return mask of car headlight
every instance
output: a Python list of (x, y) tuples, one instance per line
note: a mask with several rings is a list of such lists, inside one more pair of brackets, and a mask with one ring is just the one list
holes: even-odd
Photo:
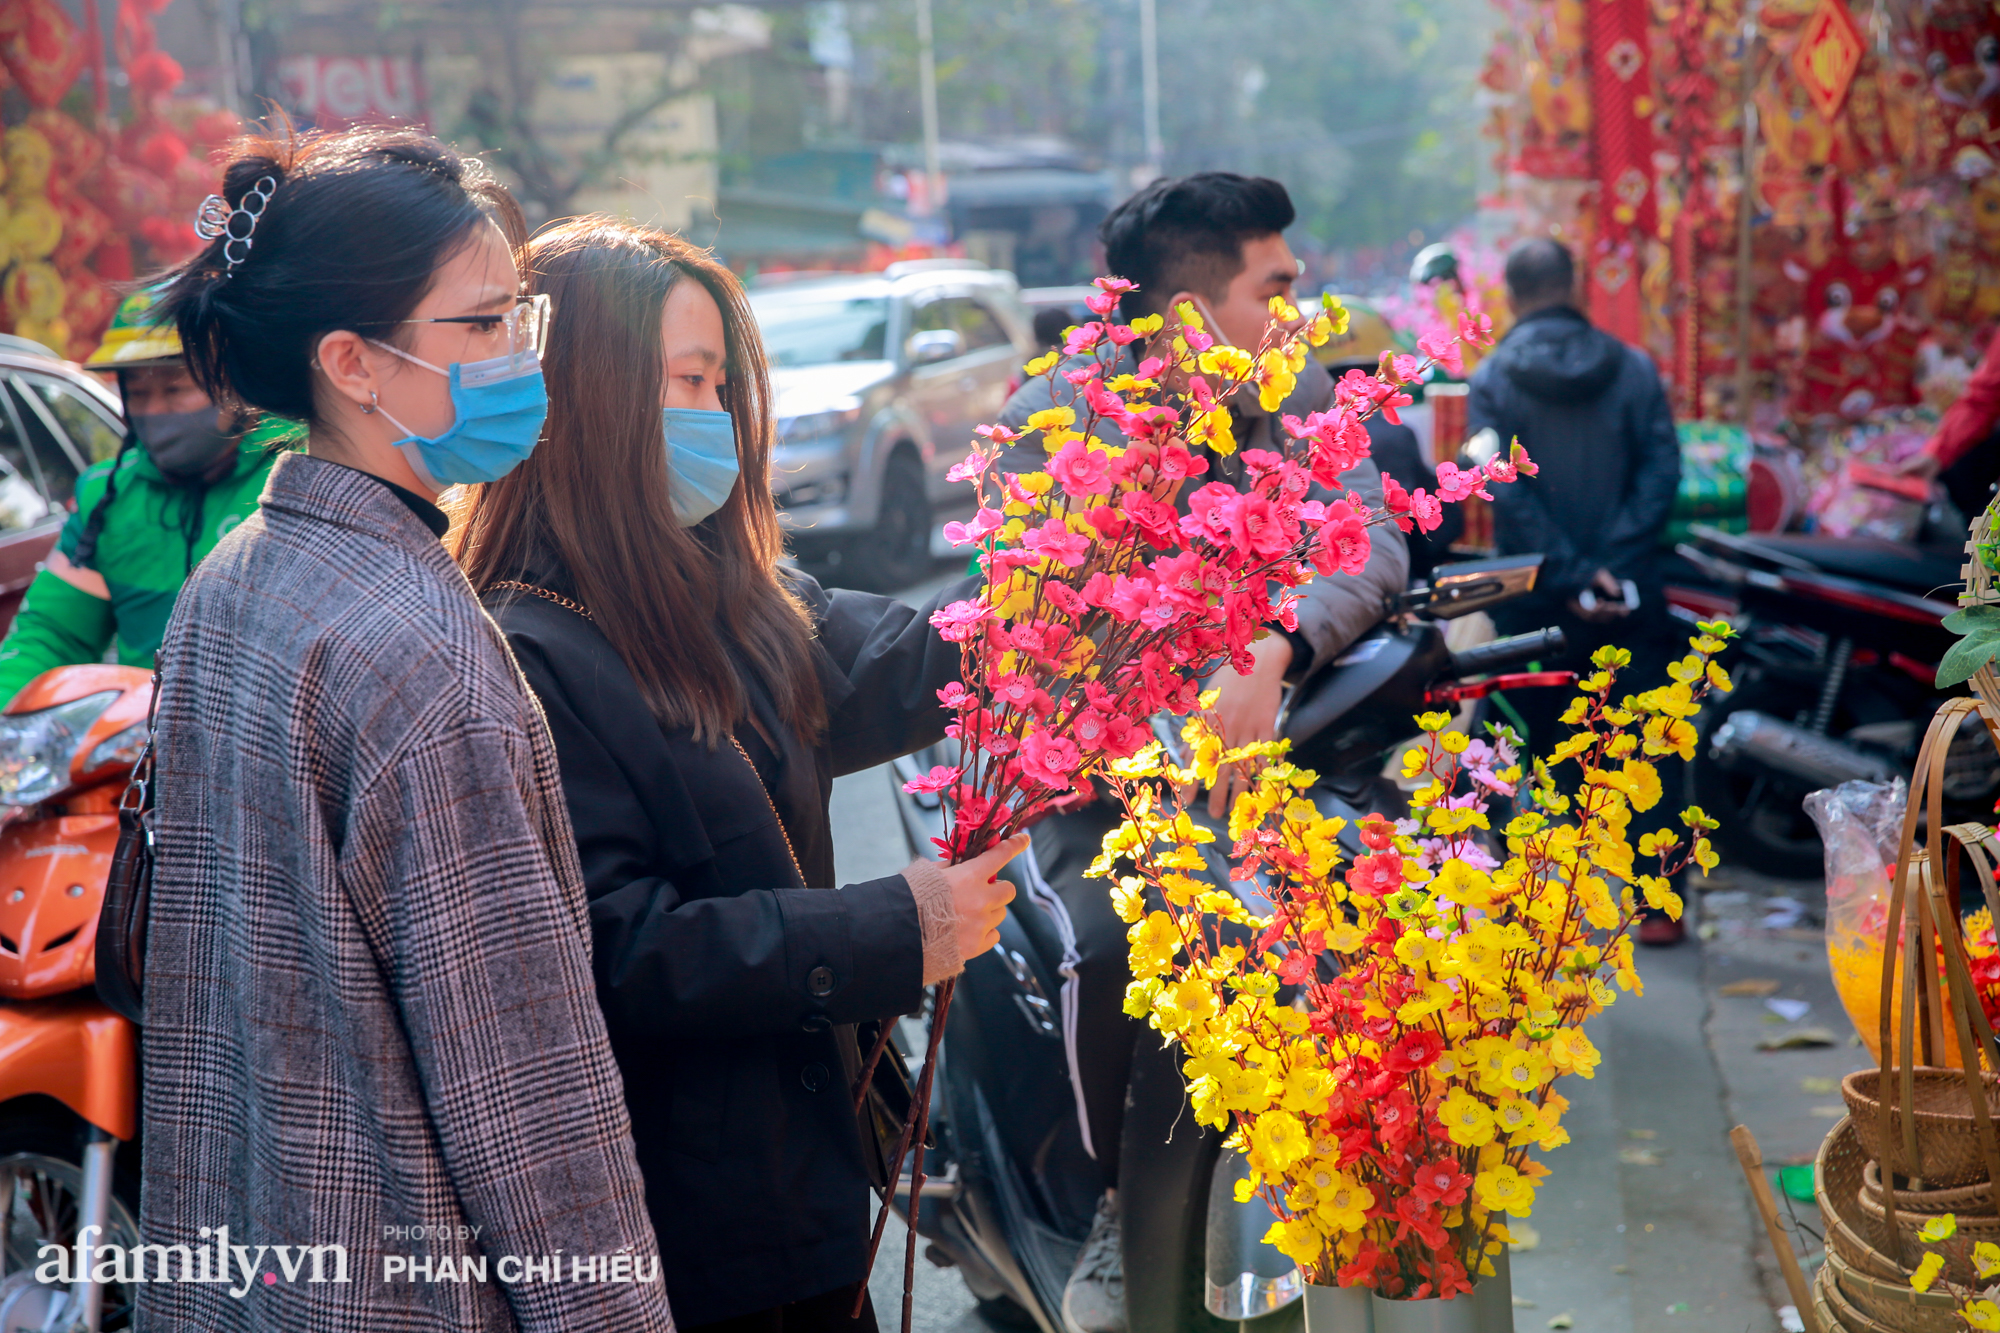
[(860, 407), (812, 413), (781, 419), (778, 423), (778, 435), (780, 442), (794, 444), (836, 436), (860, 418)]
[(122, 692), (114, 690), (92, 694), (68, 703), (22, 715), (0, 715), (0, 804), (28, 807), (49, 799), (71, 784), (71, 765), (89, 729)]

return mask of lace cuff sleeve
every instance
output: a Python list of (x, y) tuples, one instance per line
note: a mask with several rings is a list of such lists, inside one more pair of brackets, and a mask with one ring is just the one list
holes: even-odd
[(922, 938), (923, 984), (930, 985), (955, 975), (964, 967), (957, 940), (957, 918), (949, 885), (938, 862), (918, 860), (901, 872), (910, 887), (917, 908)]

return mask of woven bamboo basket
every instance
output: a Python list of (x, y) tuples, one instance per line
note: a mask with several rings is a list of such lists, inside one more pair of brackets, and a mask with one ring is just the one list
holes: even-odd
[[(1918, 1177), (1931, 1186), (1960, 1186), (1987, 1181), (1988, 1171), (1963, 1071), (1945, 1068), (1920, 1067), (1914, 1070), (1913, 1089), (1918, 1160), (1901, 1173)], [(1880, 1162), (1885, 1155), (1901, 1157), (1902, 1107), (1894, 1104), (1889, 1108), (1886, 1142), (1883, 1112), (1876, 1095), (1880, 1070), (1862, 1068), (1843, 1079), (1842, 1092), (1868, 1159)], [(1989, 1107), (2000, 1105), (2000, 1074), (1981, 1073)], [(1905, 1206), (1899, 1190), (1896, 1201), (1899, 1212)]]
[[(1828, 1304), (1823, 1288), (1833, 1284), (1823, 1268), (1815, 1276), (1811, 1288), (1811, 1298), (1821, 1333), (1850, 1333), (1849, 1328), (1835, 1314)], [(1858, 1325), (1851, 1333), (1861, 1333)]]
[(1848, 1333), (1900, 1333), (1895, 1327), (1876, 1320), (1857, 1307), (1843, 1292), (1829, 1266), (1823, 1266), (1815, 1276), (1814, 1291), (1816, 1309), (1825, 1312), (1821, 1317), (1824, 1330), (1829, 1333), (1836, 1329)]
[[(1918, 752), (1901, 827), (1884, 932), (1876, 1067), (1849, 1074), (1841, 1089), (1850, 1114), (1829, 1139), (1851, 1130), (1866, 1161), (1876, 1162), (1876, 1189), (1869, 1191), (1855, 1177), (1866, 1174), (1845, 1150), (1821, 1155), (1839, 1158), (1840, 1179), (1827, 1185), (1828, 1261), (1822, 1273), (1825, 1302), (1844, 1328), (1953, 1329), (1959, 1322), (1949, 1306), (1920, 1302), (1905, 1278), (1926, 1248), (1917, 1233), (1935, 1213), (1914, 1209), (1936, 1201), (1905, 1196), (1987, 1183), (1988, 1209), (2000, 1182), (2000, 1134), (1996, 1129), (2000, 1072), (2000, 1047), (1973, 985), (1959, 925), (1961, 872), (1972, 874), (1976, 884), (1992, 883), (1991, 829), (1978, 824), (1948, 824), (1943, 814), (1947, 762), (1966, 722), (1977, 716), (1988, 741), (2000, 749), (2000, 680), (1989, 663), (1976, 672), (1972, 697), (1950, 698), (1933, 712)], [(1982, 550), (1968, 542), (1967, 600), (2000, 602)], [(2000, 1237), (2000, 1216), (1967, 1214), (1958, 1226), (1964, 1241)], [(1985, 542), (1992, 525), (1982, 522), (1974, 536)], [(1952, 1277), (1969, 1284), (1975, 1276), (1967, 1270)], [(1958, 1265), (1941, 1249), (1949, 1273)]]
[[(1811, 1298), (1821, 1333), (1850, 1333), (1849, 1327), (1837, 1317), (1827, 1302), (1825, 1289), (1834, 1284), (1823, 1266), (1814, 1276), (1811, 1286)], [(1851, 1333), (1862, 1333), (1858, 1327)]]
[[(1968, 1186), (1924, 1190), (1896, 1189), (1894, 1199), (1898, 1212), (1909, 1212), (1932, 1216), (1950, 1213), (1960, 1217), (1995, 1216), (1996, 1210), (1990, 1181), (1982, 1181)], [(1881, 1183), (1877, 1164), (1871, 1160), (1865, 1165), (1861, 1188), (1863, 1197), (1880, 1207)]]
[(1941, 1289), (1918, 1293), (1904, 1281), (1886, 1281), (1851, 1267), (1836, 1251), (1828, 1251), (1824, 1268), (1831, 1274), (1836, 1291), (1856, 1310), (1876, 1324), (1905, 1333), (1962, 1333), (1964, 1325), (1956, 1313), (1956, 1299)]
[(1873, 1221), (1861, 1212), (1859, 1194), (1867, 1160), (1850, 1117), (1838, 1121), (1822, 1144), (1815, 1163), (1815, 1197), (1821, 1213), (1827, 1249), (1840, 1254), (1853, 1268), (1887, 1280), (1904, 1280), (1908, 1273), (1885, 1254), (1887, 1235), (1879, 1219)]
[[(1903, 1243), (1902, 1254), (1913, 1258), (1920, 1255), (1928, 1248), (1919, 1235), (1921, 1228), (1934, 1219), (1926, 1215), (1906, 1213), (1899, 1210), (1895, 1218), (1895, 1228)], [(1957, 1218), (1956, 1236), (1966, 1247), (1982, 1241), (2000, 1244), (2000, 1217), (1978, 1218)], [(1954, 1281), (1972, 1285), (1977, 1279), (1968, 1259), (1954, 1258), (1950, 1250), (1941, 1247), (1938, 1251), (1945, 1259), (1944, 1273)], [(1879, 1200), (1872, 1200), (1863, 1193), (1856, 1195), (1859, 1211), (1879, 1228), (1886, 1225), (1886, 1212)], [(1859, 1265), (1868, 1271), (1876, 1271), (1874, 1265)]]

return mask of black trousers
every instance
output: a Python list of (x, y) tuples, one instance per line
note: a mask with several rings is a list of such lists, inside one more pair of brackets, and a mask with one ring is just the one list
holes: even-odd
[(1127, 1090), (1135, 1041), (1149, 1031), (1146, 1024), (1123, 1013), (1124, 992), (1130, 981), (1128, 928), (1111, 907), (1110, 879), (1085, 879), (1083, 872), (1100, 852), (1103, 836), (1123, 820), (1122, 810), (1112, 801), (1101, 799), (1079, 809), (1043, 820), (1033, 827), (1029, 874), (1032, 900), (1016, 910), (1046, 910), (1055, 918), (1071, 957), (1060, 1001), (1072, 1081), (1091, 1150), (1110, 1183), (1115, 1185)]
[(871, 1299), (864, 1302), (860, 1318), (850, 1318), (856, 1290), (850, 1286), (801, 1301), (696, 1327), (684, 1328), (680, 1333), (879, 1333)]
[[(1119, 1155), (1136, 1041), (1159, 1041), (1145, 1021), (1127, 1016), (1122, 1007), (1130, 980), (1128, 930), (1111, 906), (1112, 879), (1084, 877), (1084, 872), (1101, 851), (1103, 837), (1123, 820), (1122, 806), (1106, 798), (1077, 810), (1047, 819), (1033, 827), (1031, 852), (1022, 858), (1029, 885), (1028, 901), (1015, 910), (1046, 910), (1066, 944), (1061, 1012), (1072, 1085), (1088, 1145), (1110, 1185), (1118, 1184)], [(1218, 833), (1217, 841), (1203, 848), (1207, 874), (1218, 884), (1226, 884), (1228, 839), (1225, 825), (1208, 817), (1204, 795), (1188, 811), (1197, 824)], [(1234, 925), (1221, 928), (1224, 941), (1249, 946), (1251, 935)], [(1148, 910), (1164, 907), (1149, 894)]]
[[(1580, 618), (1561, 600), (1531, 597), (1497, 607), (1491, 613), (1500, 635), (1507, 636), (1553, 627), (1563, 630), (1567, 647), (1561, 655), (1540, 661), (1543, 670), (1570, 670), (1584, 676), (1592, 671), (1591, 656), (1600, 646), (1615, 645), (1632, 653), (1632, 663), (1620, 672), (1613, 696), (1644, 692), (1667, 684), (1665, 665), (1685, 654), (1693, 627), (1668, 613), (1660, 584), (1641, 584), (1641, 607), (1617, 621), (1594, 623)], [(1505, 699), (1527, 727), (1530, 752), (1543, 756), (1570, 733), (1557, 719), (1577, 693), (1571, 688), (1539, 687), (1508, 692)], [(1498, 710), (1497, 720), (1506, 720), (1505, 710)]]

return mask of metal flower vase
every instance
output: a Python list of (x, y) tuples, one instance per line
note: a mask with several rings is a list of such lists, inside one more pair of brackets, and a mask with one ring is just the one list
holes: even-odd
[(1311, 1284), (1304, 1289), (1305, 1333), (1377, 1333), (1373, 1318), (1374, 1297), (1366, 1287), (1342, 1287)]
[(1473, 1292), (1450, 1299), (1391, 1300), (1378, 1296), (1373, 1298), (1373, 1333), (1513, 1333), (1511, 1277), (1505, 1246), (1492, 1259), (1494, 1274), (1477, 1279)]

